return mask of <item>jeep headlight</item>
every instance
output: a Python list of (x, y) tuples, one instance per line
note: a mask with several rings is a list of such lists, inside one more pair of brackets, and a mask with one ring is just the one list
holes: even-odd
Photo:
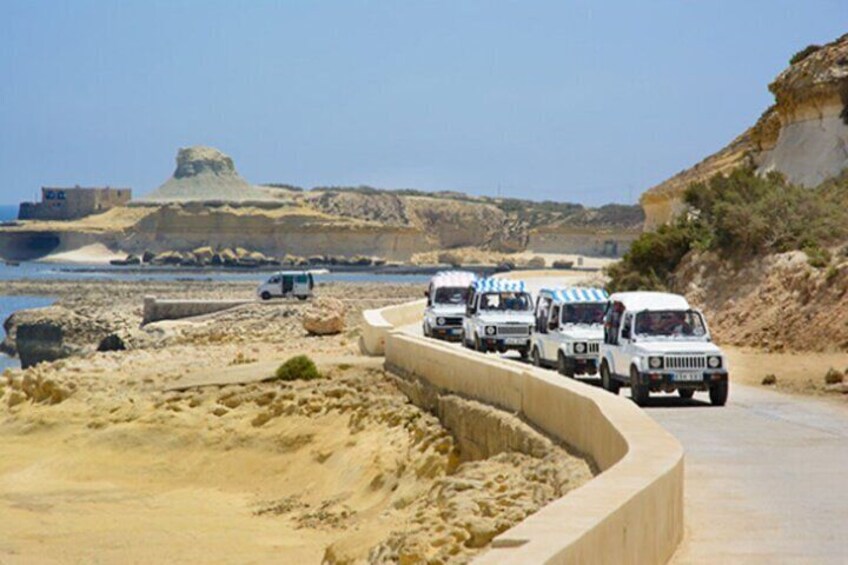
[(663, 357), (659, 356), (652, 356), (648, 358), (648, 364), (649, 368), (654, 369), (662, 369), (664, 364)]
[(446, 321), (444, 317), (438, 317), (436, 321), (437, 323), (437, 325), (441, 326), (445, 325), (445, 321)]
[(491, 336), (495, 334), (496, 330), (497, 329), (493, 326), (487, 326), (485, 330), (486, 335), (487, 335)]
[(580, 342), (574, 344), (574, 349), (575, 353), (579, 353), (577, 354), (583, 353), (586, 351), (587, 347), (586, 343)]
[(720, 356), (709, 356), (707, 359), (707, 364), (709, 368), (715, 369), (720, 368), (722, 364), (722, 360)]

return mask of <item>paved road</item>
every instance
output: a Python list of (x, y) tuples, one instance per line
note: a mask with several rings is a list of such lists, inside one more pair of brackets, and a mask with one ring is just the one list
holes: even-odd
[[(782, 394), (773, 391), (732, 384), (728, 405), (720, 408), (710, 407), (706, 393), (697, 393), (693, 400), (685, 401), (674, 395), (653, 396), (645, 410), (680, 440), (686, 451), (685, 513), (686, 538), (674, 558), (675, 563), (848, 563), (848, 403), (841, 399), (823, 399)], [(554, 279), (527, 280), (533, 294), (542, 286), (557, 284)], [(622, 389), (622, 395), (629, 395), (629, 389)]]

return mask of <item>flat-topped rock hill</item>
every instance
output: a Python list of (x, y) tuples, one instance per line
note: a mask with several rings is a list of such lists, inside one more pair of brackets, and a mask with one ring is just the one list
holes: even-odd
[(718, 173), (726, 173), (741, 165), (752, 165), (761, 173), (776, 171), (783, 173), (791, 182), (811, 187), (840, 174), (848, 165), (848, 33), (823, 46), (811, 45), (795, 54), (790, 60), (790, 64), (768, 87), (775, 98), (775, 104), (768, 108), (755, 124), (718, 152), (647, 191), (640, 199), (646, 214), (646, 228), (650, 229), (666, 222), (682, 210), (682, 194), (690, 183), (704, 181)]
[(240, 176), (236, 170), (232, 158), (215, 148), (202, 146), (179, 149), (176, 161), (177, 165), (172, 177), (150, 194), (143, 198), (143, 202), (157, 202), (222, 201), (231, 202), (264, 201), (275, 199), (268, 191), (253, 186)]

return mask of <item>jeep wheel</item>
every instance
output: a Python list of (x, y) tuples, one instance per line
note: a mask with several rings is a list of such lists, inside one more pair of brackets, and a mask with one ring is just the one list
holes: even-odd
[(487, 349), (486, 347), (479, 336), (480, 335), (475, 335), (474, 342), (475, 346), (474, 349), (479, 352), (486, 353), (487, 353)]
[(431, 337), (431, 333), (430, 332), (427, 324), (423, 322), (422, 327), (422, 332), (425, 338), (426, 337)]
[(709, 393), (711, 404), (715, 406), (725, 406), (728, 396), (728, 384), (726, 381), (715, 384), (710, 387)]
[(636, 404), (640, 406), (644, 405), (647, 401), (650, 395), (649, 385), (645, 384), (638, 384), (638, 372), (635, 367), (631, 367), (630, 374), (631, 397)]
[(695, 390), (693, 389), (680, 388), (677, 391), (680, 397), (684, 399), (689, 399), (693, 398)]
[(527, 360), (529, 356), (530, 352), (529, 347), (523, 347), (518, 350), (522, 360)]
[(263, 291), (260, 296), (262, 300), (266, 300), (266, 301), (271, 299), (271, 295), (270, 292), (266, 291)]
[(542, 365), (540, 354), (538, 347), (534, 346), (532, 350), (532, 361), (533, 365), (537, 367), (541, 367)]
[(564, 354), (560, 351), (557, 358), (557, 370), (559, 374), (566, 376), (571, 376), (568, 373), (567, 362)]
[(619, 395), (620, 385), (618, 381), (614, 380), (611, 374), (606, 360), (603, 360), (601, 367), (601, 379), (603, 388), (614, 395)]

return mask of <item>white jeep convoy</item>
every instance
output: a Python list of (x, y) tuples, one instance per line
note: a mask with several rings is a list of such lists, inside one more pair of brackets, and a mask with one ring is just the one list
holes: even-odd
[(626, 292), (613, 294), (608, 300), (604, 321), (604, 341), (601, 347), (601, 378), (604, 389), (618, 395), (620, 386), (630, 386), (632, 399), (638, 404), (643, 404), (652, 392), (677, 392), (683, 398), (691, 398), (696, 391), (708, 391), (711, 403), (718, 406), (725, 405), (728, 395), (728, 369), (726, 360), (721, 351), (711, 340), (705, 319), (700, 311), (692, 309), (684, 297), (674, 294), (655, 292)]
[(598, 371), (600, 346), (603, 340), (603, 318), (609, 296), (605, 290), (596, 288), (571, 288), (541, 289), (536, 302), (534, 331), (532, 339), (531, 358), (535, 366), (554, 367), (562, 374), (573, 378), (577, 374), (595, 375)]
[(497, 351), (502, 353), (508, 350), (517, 350), (524, 359), (528, 356), (530, 349), (531, 332), (534, 324), (533, 303), (531, 295), (525, 291), (525, 282), (503, 279), (488, 278), (476, 280), (471, 288), (463, 321), (463, 341), (464, 345), (482, 352)]
[(463, 271), (445, 271), (434, 274), (425, 293), (427, 304), (422, 322), (423, 336), (441, 339), (458, 341), (462, 339), (463, 325), (463, 317), (472, 287), (477, 278), (474, 273)]
[(280, 271), (272, 275), (266, 282), (261, 284), (257, 289), (257, 296), (263, 300), (269, 300), (275, 297), (283, 297), (294, 296), (301, 300), (305, 300), (313, 295), (314, 281), (312, 273), (308, 271)]

